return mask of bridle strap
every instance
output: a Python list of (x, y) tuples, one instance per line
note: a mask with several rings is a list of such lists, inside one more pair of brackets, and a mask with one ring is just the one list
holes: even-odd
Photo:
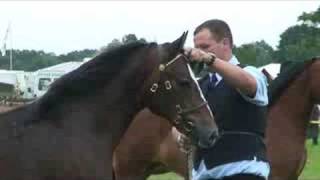
[(179, 54), (174, 58), (167, 63), (166, 62), (165, 67), (168, 67), (169, 66), (178, 60), (181, 56), (185, 57), (185, 59), (189, 59), (183, 54), (181, 53)]
[(200, 104), (194, 107), (184, 109), (183, 108), (179, 114), (179, 115), (183, 115), (182, 116), (186, 114), (190, 113), (199, 109), (203, 106), (207, 105), (208, 103), (209, 102), (205, 101)]
[[(193, 112), (201, 108), (206, 105), (207, 105), (207, 101), (205, 101), (200, 104), (193, 107), (187, 108), (186, 109), (182, 108), (179, 104), (176, 105), (177, 111), (176, 117), (173, 121), (176, 127), (182, 128), (185, 133), (191, 133), (194, 125), (192, 124), (195, 124), (191, 121), (184, 119), (184, 116), (189, 113)], [(185, 57), (182, 59), (188, 62), (188, 57), (183, 54), (184, 53), (179, 53), (177, 56), (165, 64), (160, 64), (157, 69), (156, 67), (153, 71), (150, 79), (156, 75), (157, 74), (159, 75), (158, 80), (155, 82), (150, 82), (151, 86), (149, 90), (153, 96), (157, 94), (157, 89), (163, 84), (166, 88), (166, 83), (165, 85), (166, 80), (162, 81), (162, 74), (165, 73), (166, 68), (171, 65), (178, 61), (181, 57)], [(170, 88), (166, 90), (170, 90), (172, 88)]]
[(177, 118), (173, 121), (176, 127), (181, 128), (180, 131), (181, 129), (184, 133), (188, 134), (192, 133), (192, 129), (194, 128), (194, 123), (191, 121), (187, 119), (184, 119), (184, 116), (187, 114), (195, 111), (206, 105), (207, 105), (207, 101), (204, 101), (204, 102), (194, 107), (193, 107), (186, 109), (182, 109), (179, 105), (177, 108)]

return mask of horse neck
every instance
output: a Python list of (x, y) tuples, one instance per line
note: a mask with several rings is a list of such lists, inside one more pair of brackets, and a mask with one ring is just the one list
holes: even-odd
[[(119, 130), (113, 133), (113, 141), (117, 146), (118, 141), (124, 134), (128, 128), (134, 118), (134, 116), (144, 108), (145, 108), (146, 104), (145, 102), (146, 98), (144, 94), (144, 85), (147, 81), (150, 76), (158, 63), (156, 59), (150, 58), (152, 54), (148, 54), (143, 61), (139, 60), (131, 61), (134, 62), (128, 65), (132, 67), (126, 69), (132, 69), (129, 71), (124, 71), (120, 77), (114, 82), (118, 82), (119, 87), (116, 94), (108, 98), (108, 103), (107, 107), (111, 108), (110, 114), (113, 114), (113, 117), (116, 117), (116, 122), (114, 119), (113, 130)], [(105, 94), (109, 94), (108, 90)], [(124, 87), (126, 88), (119, 88)]]
[(31, 122), (35, 117), (33, 113), (32, 114), (33, 108), (33, 104), (27, 104), (29, 105), (24, 105), (20, 107), (18, 107), (2, 113), (0, 113), (0, 130), (1, 134), (10, 135), (10, 134), (15, 135), (17, 135), (19, 127), (23, 127), (24, 124), (23, 123), (25, 119), (26, 119)]
[(307, 125), (312, 108), (313, 104), (311, 97), (311, 93), (310, 84), (307, 78), (307, 71), (305, 70), (301, 75), (294, 80), (282, 94), (276, 102), (271, 106), (269, 110), (268, 115), (267, 139), (271, 137), (277, 138), (283, 136), (290, 137), (289, 141), (290, 140), (297, 142), (304, 143), (306, 134)]

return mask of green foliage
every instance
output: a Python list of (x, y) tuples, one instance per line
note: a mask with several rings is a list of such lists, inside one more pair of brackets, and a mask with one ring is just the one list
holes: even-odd
[[(239, 59), (242, 64), (247, 64), (257, 66), (261, 66), (272, 62), (295, 61), (310, 59), (312, 57), (320, 55), (320, 30), (319, 26), (320, 22), (320, 6), (316, 11), (307, 13), (305, 12), (297, 18), (301, 24), (291, 26), (280, 35), (280, 41), (276, 51), (263, 40), (245, 44), (233, 48), (235, 54)], [(139, 38), (134, 34), (126, 34), (120, 39), (114, 39), (109, 43), (98, 50), (94, 49), (86, 49), (78, 51), (73, 51), (69, 53), (57, 56), (52, 53), (45, 53), (44, 51), (26, 50), (13, 50), (13, 66), (15, 70), (21, 70), (32, 71), (59, 63), (70, 61), (80, 61), (87, 57), (93, 57), (99, 51), (120, 46), (120, 45), (137, 41), (147, 42), (144, 38)], [(9, 69), (9, 55), (5, 56), (0, 56), (0, 69)], [(197, 76), (203, 72), (204, 64), (192, 63), (191, 65)]]
[(306, 165), (299, 179), (304, 180), (319, 180), (320, 178), (320, 145), (314, 146), (313, 144), (312, 146), (311, 140), (308, 140), (306, 145), (307, 149), (307, 155), (308, 159), (307, 160)]
[[(93, 57), (98, 53), (98, 49), (86, 49), (74, 51), (64, 54), (58, 56), (53, 53), (47, 53), (43, 51), (27, 50), (12, 50), (13, 68), (15, 70), (34, 71), (43, 68), (57, 64), (70, 61), (81, 61), (87, 57)], [(122, 44), (129, 43), (136, 41), (147, 42), (144, 38), (139, 39), (133, 34), (128, 34), (123, 37), (121, 42), (117, 39), (112, 40), (108, 45), (101, 48), (100, 47), (100, 51), (106, 48), (111, 48), (116, 47)], [(6, 52), (6, 56), (0, 56), (0, 69), (10, 69), (10, 52), (8, 49)]]
[(308, 13), (304, 12), (301, 16), (298, 17), (298, 21), (302, 21), (305, 24), (309, 24), (311, 26), (317, 27), (320, 23), (320, 7), (318, 7), (318, 9), (316, 11)]
[(97, 52), (97, 50), (93, 49), (83, 49), (85, 50), (75, 51), (69, 52), (69, 53), (58, 56), (59, 60), (63, 61), (61, 62), (74, 61), (82, 61), (84, 58), (89, 57), (93, 57)]
[[(238, 47), (234, 46), (233, 48), (233, 52), (242, 64), (247, 65), (260, 66), (274, 62), (273, 56), (274, 52), (273, 48), (263, 40), (261, 41), (254, 42), (252, 43), (244, 44)], [(191, 64), (191, 68), (192, 68), (196, 76), (201, 76), (205, 75), (208, 70), (204, 64), (196, 62), (192, 62)]]
[(106, 49), (114, 48), (119, 46), (123, 43), (117, 39), (113, 39), (108, 45), (101, 48), (102, 51)]
[[(83, 58), (87, 57), (91, 57), (98, 51), (96, 50), (90, 50), (87, 49), (79, 51), (74, 51), (69, 53), (58, 56), (52, 53), (45, 53), (44, 51), (26, 50), (12, 50), (13, 68), (14, 70), (18, 70), (33, 71), (50, 66), (64, 62), (71, 61), (79, 61), (83, 60)], [(10, 53), (11, 52), (7, 51), (6, 56), (0, 56), (0, 69), (9, 69), (10, 59)]]
[(144, 38), (142, 38), (138, 39), (135, 34), (129, 34), (125, 35), (122, 39), (122, 43), (124, 44), (131, 43), (136, 41), (147, 42)]
[(281, 62), (290, 60), (293, 61), (297, 61), (309, 59), (316, 56), (320, 55), (320, 29), (315, 27), (306, 25), (307, 24), (303, 24), (301, 25), (296, 25), (289, 28), (283, 33), (280, 35), (281, 39), (278, 48), (278, 50), (275, 55), (278, 61)]
[(183, 180), (183, 178), (174, 173), (164, 173), (166, 174), (157, 175), (153, 175), (148, 178), (148, 180)]
[[(59, 61), (55, 55), (51, 53), (46, 53), (42, 51), (28, 50), (12, 50), (13, 64), (14, 71), (15, 70), (21, 70), (32, 71), (49, 66), (56, 64)], [(10, 58), (9, 56), (10, 52), (8, 50), (7, 52), (7, 56), (0, 56), (0, 68), (3, 69), (9, 69)]]
[(273, 60), (273, 55), (274, 51), (272, 47), (263, 40), (261, 41), (254, 42), (252, 43), (244, 44), (238, 47), (236, 47), (232, 50), (234, 50), (234, 54), (238, 57), (242, 64), (254, 65), (255, 66), (260, 66), (271, 63)]
[(121, 41), (120, 40), (115, 38), (116, 39), (114, 39), (106, 46), (104, 46), (100, 49), (101, 51), (112, 48), (115, 48), (123, 44), (131, 43), (137, 41), (146, 42), (144, 43), (148, 42), (143, 38), (138, 39), (135, 34), (126, 34), (128, 35), (124, 35)]
[(135, 34), (129, 34), (125, 35), (122, 39), (122, 43), (124, 44), (131, 43), (137, 41), (138, 41), (138, 40)]
[(320, 30), (319, 26), (320, 20), (320, 6), (316, 11), (308, 13), (304, 12), (298, 19), (302, 24), (295, 25), (290, 27), (280, 35), (280, 41), (278, 47), (278, 49), (275, 54), (277, 61), (281, 62), (290, 60), (293, 61), (299, 61), (309, 59), (316, 56), (320, 56)]

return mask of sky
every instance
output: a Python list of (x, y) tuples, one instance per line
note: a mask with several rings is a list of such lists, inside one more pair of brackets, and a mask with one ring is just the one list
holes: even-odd
[(230, 26), (233, 33), (235, 46), (256, 41), (264, 40), (274, 48), (278, 45), (280, 39), (280, 35), (289, 27), (297, 24), (297, 17), (304, 12), (311, 12), (316, 10), (320, 5), (320, 1), (200, 1), (121, 1), (76, 1), (0, 1), (0, 44), (2, 48), (3, 41), (8, 24), (10, 24), (10, 32), (7, 42), (7, 47), (15, 49), (30, 49), (41, 50), (58, 54), (67, 53), (71, 51), (85, 49), (85, 48), (96, 49), (106, 45), (115, 38), (120, 39), (127, 34), (133, 33), (139, 38), (144, 38), (149, 41), (154, 41), (160, 43), (175, 41), (185, 30), (190, 32), (185, 46), (193, 46), (193, 32), (196, 26), (207, 20), (215, 18), (225, 20)]

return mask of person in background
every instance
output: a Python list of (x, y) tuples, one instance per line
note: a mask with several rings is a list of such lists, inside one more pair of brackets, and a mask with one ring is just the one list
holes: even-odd
[(312, 144), (314, 145), (318, 145), (319, 130), (320, 120), (320, 114), (319, 105), (314, 105), (310, 118), (310, 124), (309, 122), (307, 133), (308, 131), (308, 137), (312, 139)]

